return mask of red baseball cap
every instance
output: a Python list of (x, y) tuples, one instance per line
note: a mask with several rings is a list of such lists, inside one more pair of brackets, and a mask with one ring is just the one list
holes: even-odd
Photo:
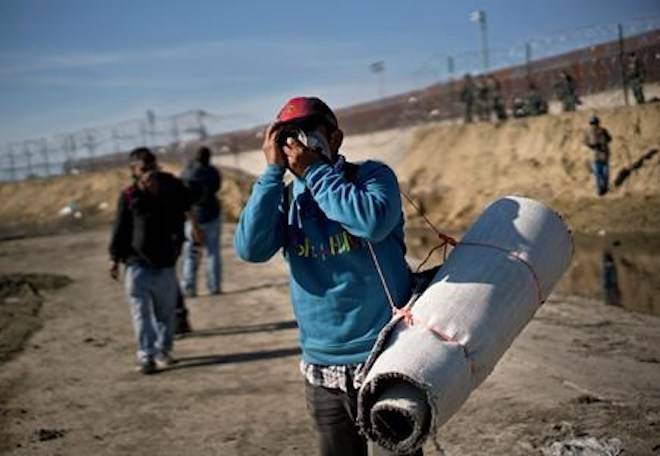
[(313, 117), (317, 117), (324, 121), (330, 126), (334, 128), (338, 128), (338, 122), (336, 116), (326, 103), (316, 97), (296, 97), (289, 100), (280, 110), (276, 118), (276, 123), (279, 124), (297, 121)]

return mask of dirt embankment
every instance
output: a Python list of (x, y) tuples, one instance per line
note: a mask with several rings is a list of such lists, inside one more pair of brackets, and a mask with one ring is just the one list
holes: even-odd
[[(507, 194), (525, 195), (544, 201), (561, 212), (577, 232), (595, 233), (603, 229), (610, 232), (657, 231), (660, 226), (660, 154), (654, 154), (632, 171), (624, 182), (602, 198), (596, 196), (590, 168), (592, 152), (583, 145), (583, 136), (592, 112), (584, 112), (511, 120), (499, 125), (485, 124), (458, 126), (427, 126), (419, 129), (407, 155), (397, 169), (400, 179), (422, 206), (431, 219), (449, 231), (460, 231), (466, 228), (490, 201)], [(643, 106), (602, 110), (595, 112), (612, 135), (610, 181), (612, 185), (621, 170), (631, 167), (651, 150), (660, 148), (660, 103)]]
[[(97, 172), (46, 179), (30, 180), (14, 183), (0, 183), (0, 239), (9, 237), (51, 233), (63, 230), (86, 229), (110, 223), (114, 216), (117, 199), (120, 191), (130, 183), (130, 176), (127, 168), (115, 168)], [(222, 201), (224, 218), (228, 221), (236, 221), (242, 207), (248, 197), (253, 178), (244, 172), (230, 168), (222, 168), (223, 184), (220, 196)], [(73, 203), (82, 215), (79, 219), (72, 214), (60, 215), (58, 211)], [(178, 164), (166, 163), (162, 166), (167, 171), (178, 174), (182, 168)]]
[(44, 299), (43, 293), (70, 285), (71, 281), (67, 276), (48, 274), (31, 274), (15, 273), (13, 274), (0, 274), (0, 363), (4, 362), (13, 355), (21, 350), (24, 343), (29, 337), (42, 323), (38, 315)]
[[(635, 231), (657, 232), (660, 225), (660, 153), (648, 153), (660, 146), (660, 103), (626, 108), (603, 109), (525, 119), (513, 119), (501, 124), (449, 125), (434, 124), (411, 130), (377, 133), (361, 137), (359, 143), (347, 138), (345, 152), (351, 161), (369, 158), (384, 160), (394, 166), (403, 185), (438, 226), (450, 232), (460, 232), (470, 225), (486, 204), (502, 195), (517, 194), (540, 199), (560, 211), (568, 220), (575, 231), (592, 234), (602, 230), (619, 233)], [(119, 190), (129, 182), (128, 171), (118, 168), (83, 175), (0, 184), (0, 238), (56, 231), (62, 228), (92, 227), (111, 222)], [(217, 161), (223, 166), (224, 183), (221, 194), (226, 220), (235, 220), (248, 196), (253, 178), (263, 167), (262, 153), (256, 152)], [(588, 120), (595, 111), (613, 136), (610, 178), (613, 190), (603, 198), (596, 197), (590, 167), (592, 152), (581, 143)], [(59, 210), (73, 202), (82, 213), (82, 218), (57, 216)], [(614, 186), (617, 175), (624, 170), (629, 171), (622, 185)], [(181, 169), (178, 164), (165, 164), (165, 168), (176, 173)], [(249, 172), (230, 168), (231, 163)]]

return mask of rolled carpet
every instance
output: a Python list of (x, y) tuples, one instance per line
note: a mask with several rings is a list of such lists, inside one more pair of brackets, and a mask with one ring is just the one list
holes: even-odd
[(573, 248), (570, 230), (557, 213), (543, 204), (531, 199), (511, 196), (502, 198), (491, 204), (470, 228), (437, 273), (429, 286), (415, 302), (396, 315), (380, 334), (363, 372), (363, 383), (358, 396), (358, 422), (364, 433), (377, 444), (399, 454), (411, 453), (422, 445), (430, 433), (446, 422), (462, 405), (474, 389), (485, 380), (501, 357), (550, 293), (569, 265)]

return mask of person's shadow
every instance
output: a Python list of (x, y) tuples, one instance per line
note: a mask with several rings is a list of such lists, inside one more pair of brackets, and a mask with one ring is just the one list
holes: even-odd
[(297, 328), (298, 326), (296, 320), (288, 320), (279, 322), (263, 323), (250, 325), (236, 326), (229, 326), (197, 330), (193, 331), (182, 336), (182, 338), (187, 338), (225, 336), (241, 334), (248, 334), (260, 332), (270, 332)]
[(175, 364), (158, 372), (165, 372), (174, 370), (215, 365), (243, 363), (248, 362), (281, 358), (300, 355), (301, 351), (299, 347), (288, 347), (286, 348), (238, 353), (221, 354), (179, 358)]
[[(301, 351), (299, 347), (289, 347), (285, 348), (247, 352), (220, 354), (186, 357), (178, 358), (176, 364), (157, 371), (160, 373), (180, 369), (213, 365), (231, 364), (273, 359), (290, 356), (299, 355)], [(286, 320), (284, 321), (238, 326), (230, 326), (199, 330), (186, 334), (184, 338), (226, 336), (257, 333), (258, 332), (270, 332), (294, 329), (298, 327), (296, 320)]]
[(289, 285), (289, 281), (283, 281), (281, 282), (277, 282), (265, 283), (233, 290), (223, 291), (222, 295), (230, 295), (246, 293), (259, 290), (268, 288), (285, 287)]
[[(502, 256), (507, 265), (519, 262), (516, 258), (509, 256), (509, 253), (514, 251), (518, 252), (525, 251), (529, 248), (529, 240), (522, 235), (514, 223), (519, 215), (520, 206), (518, 202), (509, 198), (502, 198), (489, 206), (480, 218), (479, 225), (474, 225), (453, 250), (465, 249), (470, 255), (461, 255), (461, 267), (453, 268), (453, 272), (446, 272), (442, 276), (443, 268), (439, 269), (441, 276), (446, 282), (471, 283), (492, 283), (496, 277), (492, 274), (484, 274), (483, 265), (484, 256), (493, 254)], [(496, 243), (492, 240), (495, 236), (496, 231), (498, 239)]]

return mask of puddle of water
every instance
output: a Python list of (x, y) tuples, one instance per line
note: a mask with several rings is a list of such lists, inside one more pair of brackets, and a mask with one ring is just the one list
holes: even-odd
[[(632, 312), (660, 316), (660, 236), (636, 235), (628, 235), (620, 237), (587, 237), (577, 235), (575, 239), (575, 250), (571, 266), (556, 288), (560, 293), (597, 299), (609, 305), (617, 306)], [(415, 267), (438, 242), (432, 231), (424, 228), (409, 228), (406, 233), (410, 265)], [(442, 252), (436, 252), (430, 260), (430, 264), (436, 264), (442, 260)]]
[(576, 236), (574, 257), (570, 268), (559, 284), (558, 290), (564, 293), (600, 299), (606, 304), (621, 307), (629, 311), (660, 316), (660, 238), (654, 237), (629, 235), (621, 238), (612, 237), (594, 238)]

